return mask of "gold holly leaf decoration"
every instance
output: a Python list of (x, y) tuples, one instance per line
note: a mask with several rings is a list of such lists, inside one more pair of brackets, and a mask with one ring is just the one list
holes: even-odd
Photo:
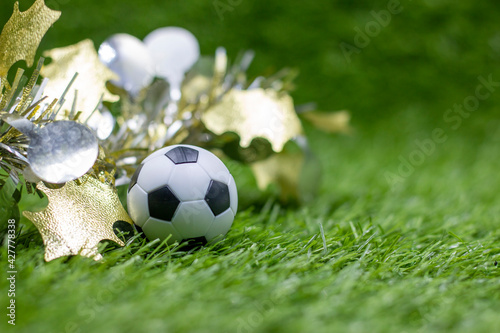
[(311, 123), (317, 128), (325, 132), (330, 133), (350, 133), (351, 129), (349, 125), (350, 117), (349, 112), (345, 111), (328, 112), (314, 111), (309, 111), (299, 114), (304, 118)]
[(98, 261), (102, 257), (98, 252), (98, 243), (103, 240), (111, 240), (123, 246), (124, 244), (115, 234), (113, 230), (113, 224), (118, 221), (124, 221), (132, 224), (132, 220), (124, 209), (113, 186), (102, 182), (90, 176), (84, 176), (81, 186), (75, 181), (68, 182), (59, 189), (51, 189), (40, 183), (36, 186), (47, 195), (49, 203), (42, 212), (23, 212), (23, 214), (35, 224), (42, 236), (45, 247), (45, 260), (49, 261), (66, 255), (79, 255), (91, 257)]
[(300, 137), (295, 140), (288, 142), (281, 153), (274, 154), (266, 159), (255, 162), (250, 165), (256, 179), (258, 187), (263, 190), (274, 183), (279, 191), (280, 200), (284, 203), (303, 203), (310, 202), (316, 195), (321, 183), (321, 166), (318, 160), (310, 150), (304, 137)]
[[(52, 98), (59, 98), (61, 93), (65, 90), (76, 73), (79, 73), (75, 81), (71, 86), (67, 93), (66, 98), (70, 103), (65, 104), (70, 106), (74, 104), (75, 90), (78, 91), (76, 105), (77, 110), (82, 112), (79, 119), (85, 121), (92, 113), (98, 105), (101, 98), (106, 101), (112, 102), (117, 101), (119, 97), (110, 93), (106, 87), (106, 82), (110, 80), (118, 79), (118, 76), (104, 65), (99, 59), (93, 43), (89, 38), (76, 44), (65, 47), (45, 51), (43, 55), (52, 59), (52, 63), (42, 68), (41, 75), (50, 79), (45, 89), (44, 94)], [(62, 113), (58, 117), (65, 117)]]
[(286, 152), (282, 152), (277, 154), (272, 155), (266, 159), (250, 164), (260, 190), (265, 190), (270, 184), (276, 184), (278, 187), (281, 201), (285, 202), (298, 199), (300, 194), (299, 191), (299, 185), (301, 169), (304, 162), (304, 156), (300, 153), (291, 154)]
[(19, 12), (19, 2), (14, 3), (14, 10), (11, 17), (4, 27), (0, 35), (0, 44), (1, 48), (0, 57), (0, 78), (5, 78), (9, 70), (14, 63), (20, 60), (25, 60), (29, 68), (33, 65), (35, 54), (43, 37), (52, 24), (59, 19), (61, 12), (52, 10), (45, 5), (44, 0), (36, 0), (34, 4), (25, 12)]
[(233, 89), (224, 96), (221, 101), (210, 108), (202, 115), (202, 120), (206, 128), (217, 135), (221, 135), (227, 132), (234, 132), (240, 137), (240, 145), (244, 148), (249, 147), (253, 139), (259, 138), (263, 138), (269, 141), (274, 152), (280, 152), (288, 141), (302, 133), (302, 126), (299, 119), (296, 114), (292, 99), (289, 95), (259, 88), (260, 89), (242, 90)]

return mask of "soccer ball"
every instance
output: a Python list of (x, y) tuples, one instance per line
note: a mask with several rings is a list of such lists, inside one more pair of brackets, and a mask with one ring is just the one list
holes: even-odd
[(127, 202), (130, 215), (135, 224), (140, 227), (148, 239), (166, 239), (169, 244), (193, 239), (204, 243), (221, 239), (227, 233), (231, 226), (237, 210), (237, 191), (234, 179), (222, 161), (212, 153), (204, 149), (189, 145), (174, 145), (159, 150), (148, 156), (137, 169), (131, 180), (128, 191)]

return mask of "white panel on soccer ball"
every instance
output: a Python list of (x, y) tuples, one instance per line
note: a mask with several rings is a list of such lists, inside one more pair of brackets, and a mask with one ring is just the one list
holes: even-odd
[(171, 149), (173, 148), (171, 147), (166, 147), (155, 151), (145, 158), (142, 163), (143, 164), (151, 160), (156, 157), (163, 155)]
[(223, 162), (216, 156), (212, 153), (208, 151), (203, 149), (199, 149), (199, 156), (198, 163), (207, 173), (211, 178), (211, 179), (219, 181), (228, 184), (230, 175), (229, 171)]
[(168, 182), (169, 186), (180, 201), (191, 201), (204, 199), (207, 190), (210, 183), (210, 178), (206, 172), (196, 163), (185, 163), (176, 165), (173, 170), (170, 178)]
[(141, 189), (139, 185), (135, 184), (129, 192), (127, 196), (127, 203), (128, 209), (130, 216), (136, 225), (137, 225), (141, 228), (149, 217), (148, 204), (148, 196), (146, 192)]
[(140, 171), (139, 176), (137, 182), (141, 187), (145, 191), (149, 193), (154, 190), (167, 184), (171, 175), (173, 163), (165, 156), (158, 156), (145, 163)]
[(234, 219), (234, 215), (232, 209), (228, 209), (216, 217), (212, 225), (209, 229), (205, 236), (208, 241), (217, 241), (223, 238), (225, 234), (229, 231)]
[(230, 206), (234, 214), (235, 215), (236, 215), (238, 206), (238, 197), (237, 188), (233, 177), (230, 174), (230, 178), (228, 186), (229, 190), (230, 200)]
[(172, 222), (175, 227), (183, 237), (185, 239), (200, 237), (205, 236), (205, 235), (214, 221), (214, 216), (210, 209), (204, 200), (200, 200), (198, 201), (182, 202), (178, 208), (172, 220)]
[(143, 232), (149, 240), (159, 239), (162, 241), (170, 236), (167, 242), (168, 244), (172, 244), (177, 241), (179, 242), (183, 239), (179, 232), (174, 227), (171, 222), (162, 221), (154, 218), (149, 218), (146, 222), (142, 228)]

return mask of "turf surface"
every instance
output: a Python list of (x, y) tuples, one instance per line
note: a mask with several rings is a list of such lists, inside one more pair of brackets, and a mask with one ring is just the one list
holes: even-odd
[[(270, 193), (259, 194), (247, 168), (229, 162), (240, 190), (241, 206), (233, 227), (224, 242), (195, 251), (187, 252), (134, 238), (122, 249), (103, 243), (104, 260), (100, 263), (81, 257), (44, 262), (41, 238), (27, 222), (17, 248), (17, 327), (8, 327), (4, 313), (0, 328), (26, 332), (264, 332), (444, 332), (495, 332), (500, 327), (500, 270), (496, 264), (500, 257), (500, 182), (499, 165), (500, 123), (498, 116), (499, 91), (494, 92), (457, 126), (443, 119), (446, 110), (475, 92), (479, 76), (500, 78), (498, 74), (500, 50), (495, 15), (499, 5), (492, 2), (412, 1), (376, 38), (347, 64), (337, 44), (341, 41), (352, 43), (354, 28), (371, 20), (370, 11), (383, 9), (387, 2), (352, 4), (347, 1), (284, 2), (244, 1), (219, 20), (211, 2), (175, 2), (163, 4), (164, 22), (155, 2), (124, 1), (118, 9), (113, 1), (86, 2), (77, 0), (60, 2), (65, 15), (48, 33), (43, 48), (62, 46), (90, 36), (98, 43), (111, 33), (126, 31), (142, 37), (154, 28), (168, 23), (189, 28), (200, 38), (203, 53), (211, 53), (216, 45), (226, 45), (231, 53), (251, 46), (258, 52), (253, 72), (270, 71), (286, 65), (302, 68), (294, 98), (300, 103), (314, 99), (322, 109), (349, 108), (353, 114), (355, 132), (350, 136), (330, 136), (306, 126), (312, 145), (323, 166), (323, 178), (319, 198), (309, 205), (299, 208), (281, 206)], [(421, 144), (430, 140), (438, 127), (446, 138), (424, 153)], [(0, 279), (3, 310), (6, 306), (7, 279)], [(108, 20), (127, 13), (131, 18), (110, 25)], [(21, 208), (41, 204), (24, 197)], [(1, 254), (2, 268), (7, 266), (5, 245)], [(5, 11), (9, 6), (2, 4), (1, 18), (9, 16)]]

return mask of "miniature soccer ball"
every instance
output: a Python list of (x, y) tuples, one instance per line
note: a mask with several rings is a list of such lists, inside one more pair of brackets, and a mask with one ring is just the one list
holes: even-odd
[(234, 179), (222, 161), (209, 151), (198, 147), (187, 145), (174, 145), (159, 150), (148, 156), (138, 168), (132, 178), (129, 186), (127, 200), (129, 213), (136, 225), (140, 227), (148, 239), (166, 239), (169, 244), (193, 239), (204, 243), (221, 239), (227, 233), (231, 226), (237, 210), (237, 191)]

